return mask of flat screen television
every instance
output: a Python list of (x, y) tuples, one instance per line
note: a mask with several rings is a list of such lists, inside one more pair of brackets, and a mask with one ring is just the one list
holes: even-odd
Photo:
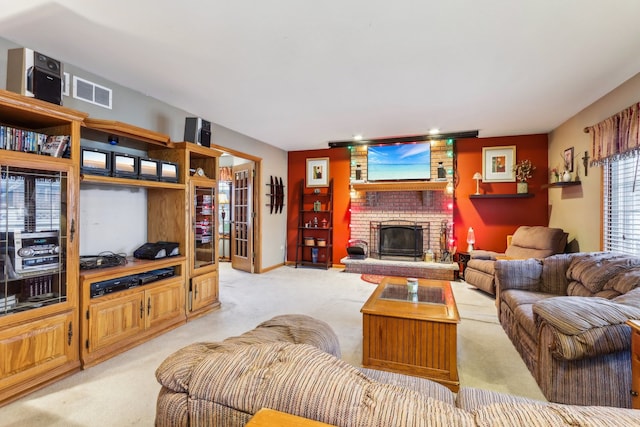
[(161, 160), (159, 168), (159, 180), (167, 182), (178, 182), (178, 167), (177, 163)]
[(425, 180), (431, 179), (431, 169), (430, 142), (426, 141), (398, 144), (376, 145), (369, 145), (367, 152), (367, 181)]
[(139, 162), (137, 156), (133, 156), (123, 153), (113, 152), (112, 159), (112, 168), (111, 175), (115, 177), (131, 178), (138, 179), (138, 172)]
[(81, 172), (84, 174), (89, 174), (109, 176), (111, 173), (111, 162), (112, 156), (111, 152), (96, 149), (81, 147)]
[(139, 158), (138, 169), (138, 179), (145, 180), (152, 180), (157, 181), (159, 178), (160, 161), (159, 160), (143, 158)]

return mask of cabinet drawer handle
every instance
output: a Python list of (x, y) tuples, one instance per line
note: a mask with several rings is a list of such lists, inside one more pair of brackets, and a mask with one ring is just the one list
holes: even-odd
[(142, 319), (144, 316), (144, 310), (143, 301), (140, 301), (140, 318)]
[(631, 390), (630, 391), (631, 396), (636, 397), (638, 397), (639, 393), (637, 391)]
[(147, 311), (147, 315), (150, 315), (151, 305), (151, 300), (149, 296), (148, 300)]

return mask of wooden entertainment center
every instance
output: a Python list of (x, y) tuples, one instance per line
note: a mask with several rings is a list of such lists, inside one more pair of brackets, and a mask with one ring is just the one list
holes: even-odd
[[(86, 113), (0, 90), (0, 267), (0, 395), (0, 406), (79, 370), (96, 364), (219, 307), (218, 288), (218, 232), (216, 203), (219, 151), (190, 143), (175, 143), (166, 135), (120, 122), (89, 118)], [(147, 201), (146, 221), (148, 242), (177, 242), (179, 254), (155, 259), (127, 258), (124, 264), (103, 268), (81, 270), (79, 247), (80, 200), (86, 187), (135, 188)], [(81, 172), (81, 145), (88, 144), (104, 152), (116, 151), (108, 141), (118, 137), (118, 146), (144, 157), (178, 165), (175, 180), (141, 179), (137, 176), (113, 176)], [(68, 136), (70, 147), (64, 157), (44, 155), (41, 148), (45, 139)], [(130, 280), (125, 287), (102, 287), (122, 280)], [(47, 247), (42, 243), (44, 234), (51, 239)]]

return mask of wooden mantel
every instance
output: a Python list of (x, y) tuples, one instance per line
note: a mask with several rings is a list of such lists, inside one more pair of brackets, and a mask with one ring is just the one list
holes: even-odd
[(444, 190), (449, 182), (447, 181), (394, 181), (390, 182), (360, 182), (352, 184), (353, 189), (357, 191), (368, 191), (372, 192), (385, 191), (425, 191)]

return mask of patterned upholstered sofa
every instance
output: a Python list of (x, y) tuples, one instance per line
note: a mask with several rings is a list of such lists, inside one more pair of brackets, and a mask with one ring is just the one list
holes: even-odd
[(630, 329), (625, 323), (627, 319), (640, 319), (640, 258), (606, 252), (553, 255), (544, 259), (497, 261), (495, 267), (498, 296), (500, 322), (549, 401), (569, 404), (631, 407)]
[(541, 226), (520, 226), (509, 239), (510, 241), (504, 253), (482, 250), (475, 250), (470, 253), (470, 258), (464, 271), (464, 278), (467, 283), (492, 295), (496, 295), (495, 276), (495, 260), (500, 259), (517, 259), (540, 258), (563, 252), (567, 243), (568, 234), (561, 229)]
[[(601, 426), (640, 425), (640, 411), (606, 407), (579, 407), (536, 401), (484, 390), (462, 387), (457, 395), (438, 383), (420, 378), (386, 372), (354, 367), (324, 350), (332, 349), (335, 336), (320, 322), (303, 316), (297, 318), (305, 323), (302, 331), (297, 328), (294, 319), (285, 316), (269, 322), (266, 342), (258, 343), (264, 324), (242, 336), (231, 338), (220, 343), (198, 343), (185, 347), (167, 358), (156, 371), (156, 377), (162, 386), (157, 399), (156, 426), (212, 426), (243, 427), (260, 408), (269, 408), (337, 426), (476, 426), (529, 426), (533, 425), (574, 426), (578, 425)], [(309, 337), (322, 347), (293, 341), (305, 341)], [(311, 331), (314, 323), (322, 327), (319, 333)]]

